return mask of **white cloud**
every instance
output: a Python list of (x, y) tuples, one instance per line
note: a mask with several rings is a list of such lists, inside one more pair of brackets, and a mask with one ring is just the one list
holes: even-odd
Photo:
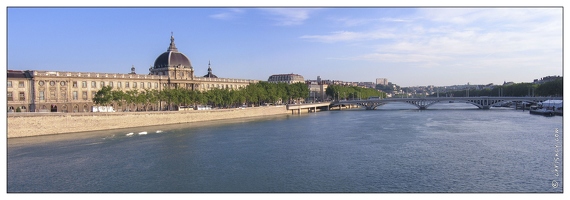
[(363, 32), (340, 31), (336, 31), (338, 32), (333, 32), (327, 35), (304, 35), (299, 38), (303, 39), (307, 39), (315, 41), (327, 43), (331, 43), (343, 41), (354, 41), (371, 40), (380, 39), (393, 38), (396, 36), (394, 35), (383, 31)]
[(263, 10), (273, 16), (272, 19), (276, 21), (277, 21), (276, 25), (281, 26), (290, 26), (299, 25), (303, 24), (305, 20), (309, 19), (311, 14), (317, 10), (319, 9), (314, 8), (265, 8), (261, 10)]
[(228, 9), (228, 11), (226, 12), (219, 13), (208, 16), (215, 19), (225, 20), (228, 20), (237, 18), (237, 17), (245, 12), (245, 10), (241, 9)]
[[(429, 63), (429, 66), (462, 66), (470, 68), (485, 68), (498, 67), (513, 68), (517, 66), (526, 66), (557, 65), (561, 68), (561, 59), (562, 45), (562, 34), (561, 9), (466, 9), (450, 8), (448, 9), (426, 9), (419, 12), (420, 16), (411, 16), (410, 18), (419, 19), (412, 22), (400, 25), (395, 25), (390, 29), (382, 29), (358, 32), (347, 30), (324, 35), (305, 35), (300, 38), (330, 43), (339, 41), (352, 42), (363, 40), (371, 40), (365, 45), (376, 47), (370, 52), (353, 51), (361, 54), (350, 56), (345, 55), (338, 59), (401, 63)], [(359, 48), (364, 49), (361, 42)], [(383, 36), (376, 35), (381, 32)]]
[(411, 22), (413, 21), (409, 19), (397, 18), (392, 18), (388, 17), (384, 18), (348, 18), (344, 17), (346, 18), (341, 18), (333, 19), (331, 20), (336, 21), (341, 23), (345, 26), (351, 27), (354, 26), (359, 26), (368, 25), (373, 23), (384, 22)]

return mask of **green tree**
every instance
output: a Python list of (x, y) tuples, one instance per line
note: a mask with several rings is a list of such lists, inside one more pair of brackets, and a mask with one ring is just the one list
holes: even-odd
[(540, 84), (536, 89), (536, 94), (540, 96), (563, 96), (563, 78), (556, 78), (558, 79)]
[(96, 93), (92, 100), (96, 105), (100, 105), (107, 106), (113, 101), (112, 91), (111, 93), (112, 87), (108, 86), (104, 86), (98, 91)]
[(126, 93), (120, 90), (113, 90), (112, 92), (111, 90), (112, 101), (118, 103), (116, 104), (121, 107), (126, 104), (125, 103), (127, 96), (126, 98)]

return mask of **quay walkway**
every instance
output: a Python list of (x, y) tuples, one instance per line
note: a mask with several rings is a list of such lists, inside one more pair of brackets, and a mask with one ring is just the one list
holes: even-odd
[(301, 114), (302, 110), (307, 110), (307, 112), (315, 112), (319, 109), (320, 110), (329, 110), (329, 106), (331, 105), (331, 102), (323, 102), (319, 103), (315, 103), (299, 104), (288, 104), (287, 106), (287, 110), (291, 110), (292, 113), (290, 114), (295, 114), (296, 111), (298, 113), (296, 114)]

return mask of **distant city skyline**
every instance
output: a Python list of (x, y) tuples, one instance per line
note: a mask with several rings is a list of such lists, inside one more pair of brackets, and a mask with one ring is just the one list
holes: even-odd
[(168, 48), (171, 32), (173, 32), (178, 50), (188, 56), (197, 75), (206, 74), (210, 63), (214, 73), (220, 77), (253, 79), (266, 81), (273, 74), (298, 74), (308, 79), (314, 79), (318, 76), (324, 79), (358, 82), (374, 82), (379, 77), (387, 78), (391, 82), (400, 86), (482, 84), (510, 82), (531, 82), (535, 79), (553, 75), (562, 75), (562, 7), (508, 8), (334, 8), (330, 7), (292, 8), (116, 8), (31, 8), (9, 7), (7, 11), (7, 70), (41, 70), (87, 72), (128, 73), (133, 64), (138, 74), (147, 74), (156, 57)]

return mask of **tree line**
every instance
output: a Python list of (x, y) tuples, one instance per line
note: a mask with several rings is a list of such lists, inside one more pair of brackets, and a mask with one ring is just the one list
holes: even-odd
[(338, 100), (359, 99), (367, 99), (370, 97), (377, 97), (386, 98), (386, 93), (378, 91), (378, 90), (371, 88), (365, 88), (353, 86), (331, 85), (329, 85), (326, 90), (326, 94), (329, 96), (333, 97), (334, 100)]
[(260, 82), (251, 84), (240, 90), (224, 89), (215, 88), (208, 91), (199, 91), (180, 88), (168, 88), (159, 91), (155, 89), (151, 90), (147, 89), (143, 90), (128, 90), (130, 91), (114, 90), (111, 86), (106, 86), (97, 91), (95, 95), (92, 99), (96, 105), (108, 106), (112, 104), (120, 106), (127, 105), (134, 105), (136, 110), (148, 110), (149, 107), (162, 105), (169, 111), (181, 106), (192, 107), (198, 105), (208, 105), (221, 108), (239, 107), (243, 105), (253, 106), (257, 106), (265, 104), (278, 104), (299, 102), (309, 96), (309, 91), (307, 86), (303, 83), (288, 84), (282, 83), (276, 83)]
[[(532, 96), (563, 96), (563, 78), (558, 78), (554, 80), (540, 84), (528, 83), (519, 83), (510, 85), (502, 86), (497, 86), (492, 89), (480, 89), (482, 90), (469, 89), (469, 96), (511, 96), (515, 97)], [(463, 97), (467, 96), (467, 90), (459, 90), (461, 91), (456, 91), (444, 93), (440, 93), (439, 96), (443, 96), (448, 95), (446, 96)], [(438, 94), (433, 94), (429, 96), (435, 96)]]

